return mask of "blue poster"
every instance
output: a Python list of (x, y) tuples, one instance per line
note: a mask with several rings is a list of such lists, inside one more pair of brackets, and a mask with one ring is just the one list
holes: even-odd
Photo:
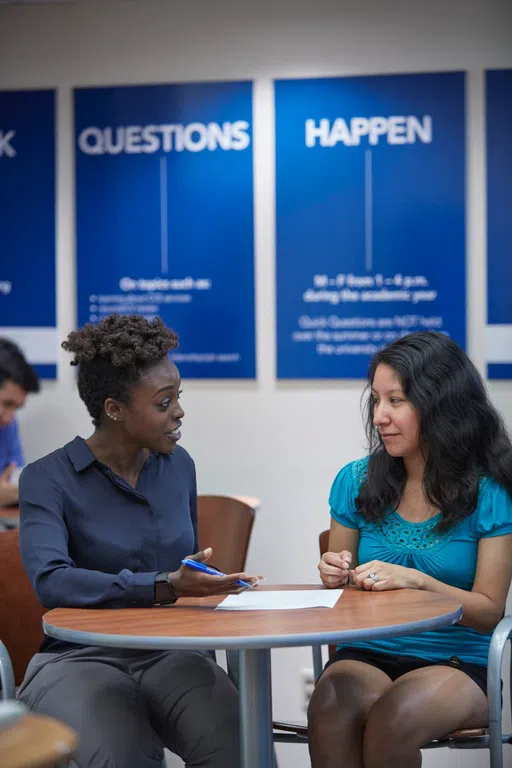
[(275, 85), (276, 127), (277, 308), (278, 378), (365, 378), (371, 355), (386, 344), (407, 333), (421, 329), (445, 332), (465, 347), (465, 75), (458, 73), (371, 76), (277, 81)]
[(512, 227), (511, 223), (512, 209), (512, 69), (504, 70), (491, 70), (486, 72), (486, 132), (487, 154), (487, 231), (488, 285), (488, 314), (486, 334), (486, 348), (489, 379), (512, 379)]
[(75, 89), (77, 246), (78, 323), (96, 322), (110, 313), (141, 314), (150, 319), (158, 315), (179, 334), (180, 346), (173, 356), (184, 378), (255, 378), (255, 336), (252, 129), (252, 83), (244, 82), (211, 84), (161, 85)]
[(55, 378), (58, 348), (56, 327), (55, 168), (55, 92), (51, 90), (32, 91), (1, 91), (0, 97), (0, 336), (8, 338), (18, 344), (39, 375), (44, 378)]

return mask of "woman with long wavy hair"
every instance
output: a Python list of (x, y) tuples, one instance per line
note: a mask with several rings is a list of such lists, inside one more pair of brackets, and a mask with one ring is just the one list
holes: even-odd
[(467, 355), (451, 340), (438, 332), (418, 332), (405, 336), (377, 353), (370, 364), (367, 409), (368, 456), (346, 465), (336, 476), (330, 493), (331, 521), (329, 549), (318, 566), (325, 587), (346, 587), (377, 591), (407, 588), (436, 592), (457, 598), (464, 608), (460, 624), (412, 636), (368, 641), (339, 646), (320, 679), (311, 698), (308, 721), (312, 768), (418, 768), (421, 764), (421, 746), (460, 727), (487, 726), (486, 669), (491, 633), (503, 614), (512, 575), (512, 446), (502, 421), (489, 399), (483, 381)]

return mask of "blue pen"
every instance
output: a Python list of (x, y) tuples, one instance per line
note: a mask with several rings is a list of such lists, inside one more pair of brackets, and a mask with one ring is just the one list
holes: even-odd
[[(184, 565), (211, 575), (218, 576), (225, 576), (227, 575), (214, 567), (208, 566), (201, 562), (195, 560), (189, 559), (183, 559), (182, 562)], [(238, 580), (237, 583), (245, 587), (252, 588), (252, 585), (247, 582), (242, 580)]]

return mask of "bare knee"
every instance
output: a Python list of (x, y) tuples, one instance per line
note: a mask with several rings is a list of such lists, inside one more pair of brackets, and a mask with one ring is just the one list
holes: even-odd
[(405, 765), (413, 767), (421, 765), (421, 748), (432, 739), (427, 714), (413, 697), (399, 696), (394, 692), (390, 692), (374, 704), (368, 716), (363, 736), (363, 759), (366, 768), (386, 768), (390, 766), (401, 766)]
[(338, 665), (334, 664), (325, 671), (316, 686), (312, 695), (308, 709), (308, 720), (311, 725), (330, 717), (334, 717), (340, 721), (356, 720), (364, 722), (373, 706), (382, 694), (382, 684), (372, 685), (371, 681), (360, 671), (361, 664), (348, 662), (344, 662)]
[(484, 721), (487, 708), (485, 697), (476, 684), (460, 671), (440, 666), (422, 668), (408, 673), (397, 680), (381, 699), (376, 702), (369, 713), (364, 737), (365, 741), (364, 748), (366, 756), (373, 755), (373, 761), (368, 759), (368, 765), (380, 765), (383, 752), (390, 756), (407, 752), (411, 754), (419, 751), (425, 744), (457, 728), (479, 726)]
[(362, 743), (365, 724), (369, 712), (382, 694), (391, 684), (389, 677), (379, 670), (360, 661), (344, 660), (331, 665), (320, 679), (311, 698), (308, 714), (309, 747), (312, 765), (316, 768), (338, 768), (341, 763), (348, 768), (362, 765)]
[(422, 719), (417, 717), (417, 713), (411, 707), (411, 702), (396, 696), (384, 696), (375, 703), (368, 715), (365, 739), (372, 739), (377, 745), (389, 742), (387, 741), (404, 743), (419, 742), (418, 746), (422, 746)]

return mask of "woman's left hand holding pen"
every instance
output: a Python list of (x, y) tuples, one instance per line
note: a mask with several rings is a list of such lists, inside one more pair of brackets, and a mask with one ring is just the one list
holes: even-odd
[[(221, 594), (236, 594), (247, 588), (239, 585), (239, 581), (247, 582), (252, 586), (256, 586), (261, 578), (243, 573), (238, 573), (223, 575), (212, 575), (181, 565), (180, 570), (168, 573), (168, 577), (172, 584), (177, 597), (202, 597)], [(186, 560), (195, 560), (202, 563), (206, 563), (212, 555), (212, 550), (210, 547), (196, 554), (188, 556)]]

